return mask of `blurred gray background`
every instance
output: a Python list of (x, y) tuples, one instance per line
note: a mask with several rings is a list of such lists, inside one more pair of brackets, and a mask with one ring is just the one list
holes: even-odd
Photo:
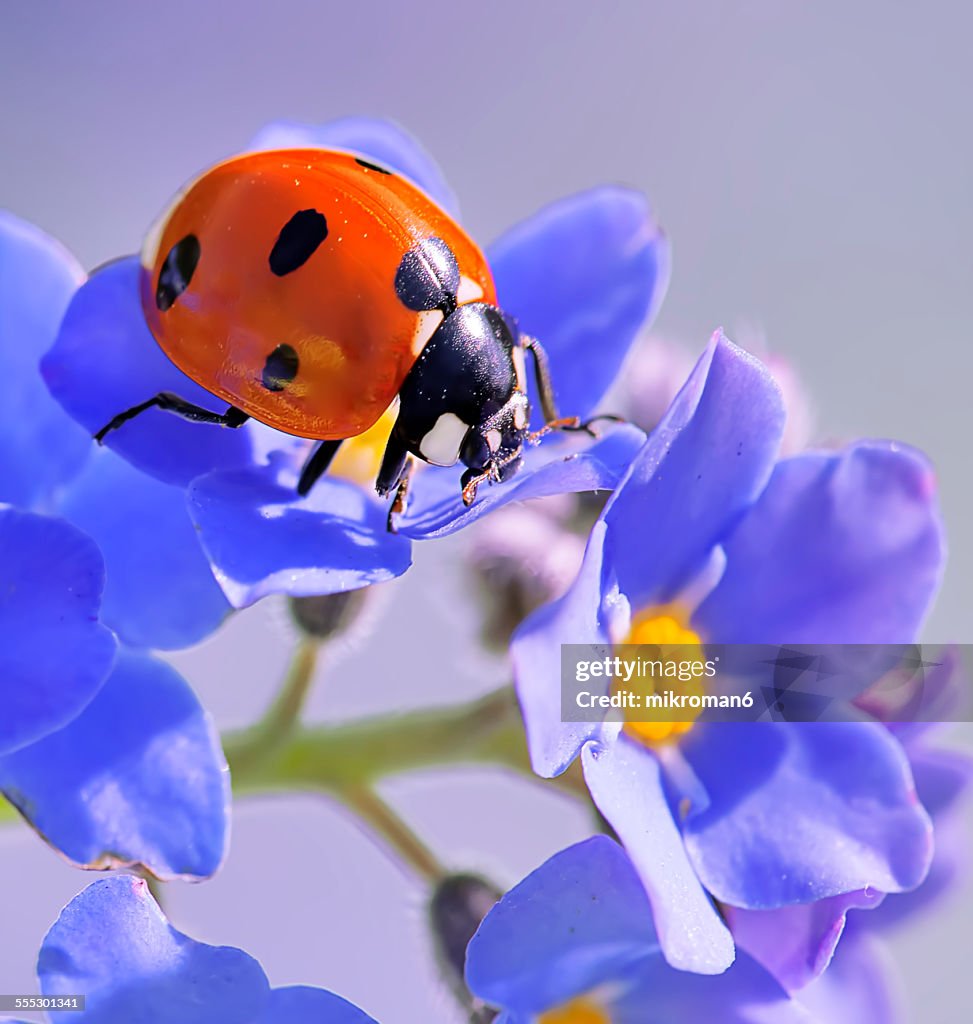
[[(0, 6), (0, 203), (57, 235), (88, 267), (138, 248), (142, 233), (184, 178), (240, 147), (263, 122), (280, 117), (319, 121), (352, 113), (391, 116), (415, 133), (440, 161), (461, 199), (465, 224), (484, 243), (550, 199), (604, 181), (629, 183), (648, 192), (674, 244), (673, 280), (656, 330), (698, 352), (718, 324), (737, 337), (762, 333), (770, 347), (796, 364), (816, 405), (820, 437), (893, 436), (924, 448), (937, 464), (951, 550), (949, 571), (926, 638), (968, 643), (973, 560), (969, 319), (973, 229), (971, 124), (973, 8), (964, 2), (746, 2), (456, 3), (186, 2), (5, 0)], [(231, 857), (217, 880), (169, 892), (173, 923), (198, 938), (242, 946), (261, 959), (274, 982), (331, 985), (387, 1023), (460, 1020), (429, 961), (418, 887), (336, 809), (316, 799), (237, 804)], [(461, 542), (419, 548), (417, 570), (386, 589), (375, 615), (381, 645), (362, 639), (325, 664), (311, 713), (334, 718), (469, 696), (504, 680), (504, 663), (474, 653), (474, 623), (454, 609), (470, 604), (460, 566)], [(487, 870), (506, 885), (561, 846), (587, 833), (583, 813), (540, 786), (472, 769), (394, 780), (384, 791), (450, 864)], [(175, 658), (223, 726), (243, 724), (260, 712), (282, 672), (292, 637), (280, 605), (270, 601), (238, 617), (209, 643)], [(19, 825), (0, 832), (0, 992), (33, 991), (36, 947), (60, 908), (89, 879), (69, 869)], [(895, 940), (894, 953), (917, 1022), (958, 1021), (972, 1009), (967, 976), (972, 891), (968, 883), (948, 904)]]

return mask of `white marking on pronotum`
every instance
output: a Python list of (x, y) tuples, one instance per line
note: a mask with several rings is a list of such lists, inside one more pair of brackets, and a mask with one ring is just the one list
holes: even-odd
[(417, 358), (421, 353), (444, 319), (444, 313), (439, 309), (417, 312), (416, 324), (412, 344), (412, 352)]
[(482, 287), (474, 280), (466, 276), (461, 276), (460, 283), (456, 295), (457, 304), (461, 305), (475, 301), (482, 298), (484, 293)]
[(502, 432), (494, 427), (486, 432), (485, 437), (488, 446), (491, 452), (494, 453), (499, 449), (502, 441)]
[(450, 411), (441, 415), (433, 427), (423, 438), (420, 445), (420, 452), (429, 463), (440, 466), (450, 466), (458, 462), (462, 441), (470, 427)]

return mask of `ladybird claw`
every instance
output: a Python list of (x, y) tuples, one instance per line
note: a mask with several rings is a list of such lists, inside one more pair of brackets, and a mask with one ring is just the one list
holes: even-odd
[(469, 507), (473, 504), (476, 498), (480, 478), (472, 480), (463, 487), (462, 492), (462, 499), (464, 506)]
[(613, 423), (624, 423), (628, 422), (624, 417), (614, 414), (602, 414), (579, 423), (574, 427), (567, 427), (561, 428), (570, 431), (582, 431), (596, 439), (601, 436), (600, 431), (595, 428), (594, 424), (603, 421)]
[(473, 504), (476, 499), (479, 485), (485, 481), (491, 478), (492, 471), (489, 467), (486, 471), (479, 473), (475, 473), (471, 470), (467, 470), (462, 479), (462, 499), (464, 506), (469, 507)]

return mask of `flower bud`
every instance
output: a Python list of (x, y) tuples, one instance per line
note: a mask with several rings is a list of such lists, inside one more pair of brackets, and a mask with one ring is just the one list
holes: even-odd
[(346, 631), (357, 617), (366, 600), (366, 594), (369, 588), (317, 596), (289, 598), (289, 608), (294, 622), (303, 633), (318, 640), (326, 640)]
[(465, 982), (465, 963), (467, 946), (485, 916), (499, 899), (502, 894), (498, 888), (480, 877), (469, 874), (458, 874), (446, 877), (439, 883), (430, 900), (429, 917), (437, 959), (442, 973), (458, 1000), (470, 1012), (470, 1024), (487, 1024), (496, 1017), (496, 1012), (483, 1004), (470, 993)]

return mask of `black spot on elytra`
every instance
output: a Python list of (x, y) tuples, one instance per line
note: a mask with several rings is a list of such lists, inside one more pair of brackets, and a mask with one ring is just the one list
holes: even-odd
[(354, 159), (359, 165), (368, 170), (376, 171), (376, 172), (387, 175), (391, 175), (393, 173), (388, 169), (363, 158), (357, 157)]
[(156, 292), (156, 305), (160, 311), (165, 312), (172, 306), (189, 285), (198, 264), (201, 252), (200, 242), (195, 235), (190, 234), (184, 237), (171, 248), (160, 271)]
[(435, 236), (418, 242), (404, 254), (396, 272), (394, 285), (397, 296), (407, 308), (416, 311), (442, 309), (447, 316), (456, 309), (456, 297), (460, 276), (458, 265), (455, 256), (445, 241)]
[(328, 235), (327, 221), (324, 215), (313, 209), (298, 211), (283, 227), (274, 245), (269, 257), (270, 270), (277, 276), (282, 277), (298, 269), (309, 259)]
[(297, 353), (293, 347), (287, 344), (280, 344), (267, 357), (262, 373), (261, 381), (263, 386), (268, 390), (276, 392), (284, 390), (287, 384), (294, 380), (299, 368), (299, 359)]

